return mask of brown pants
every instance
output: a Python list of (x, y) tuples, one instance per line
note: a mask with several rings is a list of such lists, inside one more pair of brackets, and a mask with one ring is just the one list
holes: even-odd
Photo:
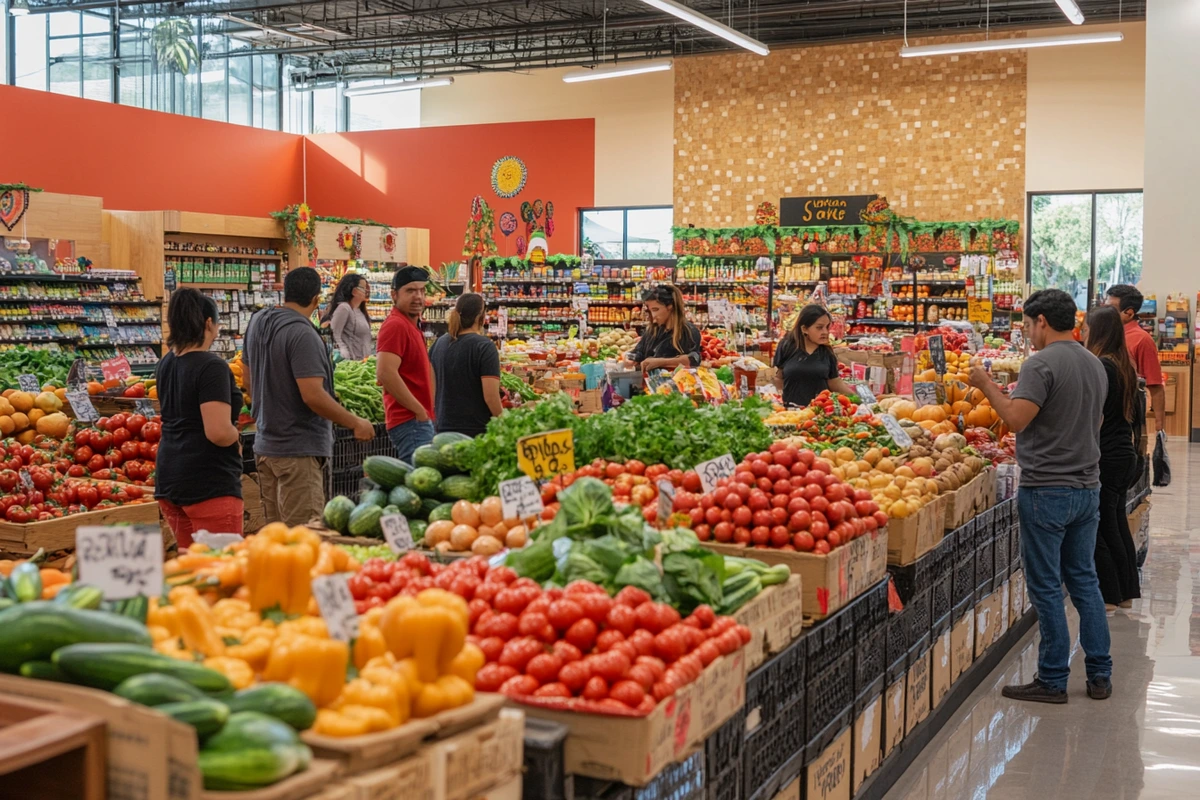
[(282, 522), (290, 526), (304, 525), (322, 517), (324, 506), (324, 459), (315, 457), (256, 457), (257, 468), (264, 515), (266, 523)]

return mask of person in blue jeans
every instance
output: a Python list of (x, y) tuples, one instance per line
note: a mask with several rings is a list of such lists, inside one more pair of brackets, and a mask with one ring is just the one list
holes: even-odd
[(425, 288), (430, 273), (418, 267), (404, 266), (394, 272), (391, 288), (393, 309), (382, 325), (377, 338), (376, 378), (384, 391), (385, 422), (389, 436), (400, 460), (410, 461), (416, 449), (431, 442), (435, 433), (433, 421), (435, 410), (436, 381), (430, 364), (425, 337), (421, 327), (421, 318), (425, 308)]
[(983, 369), (975, 367), (969, 382), (983, 392), (1002, 420), (1016, 433), (1016, 454), (1020, 473), (1018, 493), (1022, 559), (1028, 592), (1038, 615), (1041, 636), (1037, 674), (1030, 684), (1005, 686), (1002, 692), (1008, 698), (1050, 703), (1066, 703), (1071, 643), (1062, 596), (1064, 582), (1080, 618), (1080, 641), (1084, 650), (1088, 697), (1106, 700), (1111, 694), (1112, 661), (1106, 611), (1093, 559), (1100, 513), (1099, 434), (1108, 386), (1105, 369), (1097, 358), (1074, 339), (1076, 306), (1070, 295), (1056, 288), (1034, 292), (1024, 304), (1025, 331), (1037, 352), (1023, 364), (1017, 386), (1008, 397)]

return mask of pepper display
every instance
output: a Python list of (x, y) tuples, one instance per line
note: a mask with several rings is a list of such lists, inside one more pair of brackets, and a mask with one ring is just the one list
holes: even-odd
[(306, 612), (311, 596), (310, 573), (317, 562), (321, 542), (316, 534), (304, 527), (289, 528), (281, 523), (274, 523), (265, 527), (249, 540), (249, 557), (246, 573), (246, 584), (249, 588), (251, 608), (260, 611), (276, 607), (287, 614), (302, 614)]

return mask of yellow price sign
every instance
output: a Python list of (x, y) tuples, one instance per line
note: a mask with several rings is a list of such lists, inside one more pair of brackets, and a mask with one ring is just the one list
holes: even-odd
[(979, 298), (968, 297), (968, 320), (972, 322), (991, 324), (993, 319), (993, 305), (991, 300)]
[(533, 480), (543, 480), (559, 474), (574, 472), (576, 468), (574, 452), (573, 431), (568, 428), (520, 438), (517, 443), (517, 458), (520, 469)]

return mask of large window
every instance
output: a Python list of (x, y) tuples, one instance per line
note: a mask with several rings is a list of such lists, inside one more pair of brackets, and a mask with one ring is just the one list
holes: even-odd
[(581, 252), (589, 252), (599, 259), (665, 259), (673, 257), (673, 239), (672, 234), (673, 208), (669, 206), (654, 207), (604, 208), (580, 210)]
[(1122, 191), (1069, 193), (1038, 193), (1029, 195), (1028, 220), (1028, 279), (1033, 290), (1055, 287), (1063, 289), (1072, 295), (1080, 308), (1088, 308), (1090, 299), (1103, 294), (1108, 287), (1121, 283), (1137, 284), (1142, 273), (1143, 198), (1142, 191)]

